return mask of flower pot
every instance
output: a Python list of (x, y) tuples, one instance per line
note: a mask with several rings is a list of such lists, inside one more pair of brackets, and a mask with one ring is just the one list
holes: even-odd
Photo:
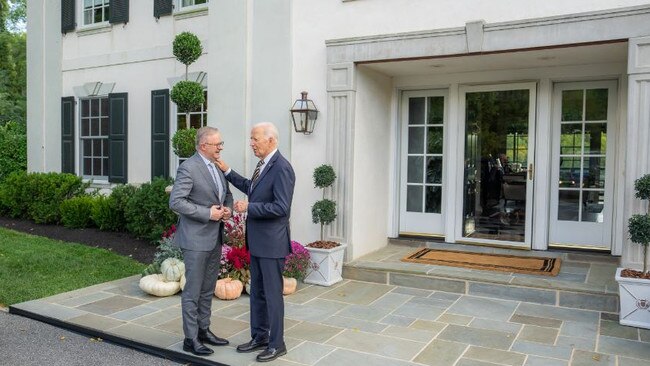
[(288, 295), (292, 294), (296, 291), (297, 285), (297, 281), (295, 278), (287, 277), (283, 277), (283, 295)]
[(618, 268), (616, 274), (616, 280), (619, 284), (620, 311), (619, 324), (643, 328), (650, 329), (650, 280), (634, 278), (621, 277), (621, 272), (624, 268)]
[(308, 271), (304, 281), (305, 283), (329, 286), (342, 280), (342, 275), (343, 259), (347, 245), (348, 244), (340, 244), (339, 246), (331, 249), (325, 249), (305, 247), (310, 253), (312, 266)]

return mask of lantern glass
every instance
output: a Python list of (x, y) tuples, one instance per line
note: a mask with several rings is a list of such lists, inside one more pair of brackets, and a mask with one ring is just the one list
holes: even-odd
[(290, 111), (295, 130), (297, 132), (308, 134), (312, 134), (318, 114), (318, 110), (312, 100), (307, 99), (307, 92), (301, 92), (302, 96), (301, 99), (297, 99), (294, 103)]

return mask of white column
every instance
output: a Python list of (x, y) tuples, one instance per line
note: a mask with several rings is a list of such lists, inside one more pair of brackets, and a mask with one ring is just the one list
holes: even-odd
[[(352, 197), (353, 177), (354, 133), (354, 116), (356, 92), (355, 67), (354, 63), (328, 64), (327, 77), (328, 112), (327, 117), (327, 141), (326, 145), (327, 159), (334, 169), (337, 175), (334, 186), (326, 190), (327, 197), (337, 202), (337, 219), (327, 227), (326, 234), (328, 240), (344, 243), (348, 243), (351, 239), (353, 203)], [(352, 251), (352, 246), (347, 246), (347, 258), (353, 258)]]
[(61, 171), (61, 109), (62, 83), (62, 62), (61, 5), (61, 1), (30, 0), (27, 5), (27, 29), (28, 33), (27, 42), (27, 146), (28, 172), (44, 172)]
[[(647, 203), (635, 198), (634, 180), (645, 174), (650, 173), (650, 64), (650, 37), (641, 37), (629, 40), (628, 53), (628, 105), (627, 132), (624, 189), (625, 200), (623, 214), (625, 222), (635, 213), (646, 213)], [(641, 246), (632, 243), (627, 237), (627, 230), (625, 230), (625, 244), (622, 251), (621, 266), (640, 269), (643, 262)]]

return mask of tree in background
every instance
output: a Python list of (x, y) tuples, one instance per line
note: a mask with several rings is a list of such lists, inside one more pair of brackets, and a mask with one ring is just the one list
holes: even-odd
[(26, 35), (25, 31), (26, 17), (26, 0), (0, 0), (0, 55), (4, 56), (0, 58), (0, 126), (9, 121), (15, 121), (19, 123), (25, 123), (26, 117)]

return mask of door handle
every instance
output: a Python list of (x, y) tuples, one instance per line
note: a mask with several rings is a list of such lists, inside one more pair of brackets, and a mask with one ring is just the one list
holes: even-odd
[(528, 179), (532, 181), (534, 177), (534, 164), (530, 163), (528, 169)]

